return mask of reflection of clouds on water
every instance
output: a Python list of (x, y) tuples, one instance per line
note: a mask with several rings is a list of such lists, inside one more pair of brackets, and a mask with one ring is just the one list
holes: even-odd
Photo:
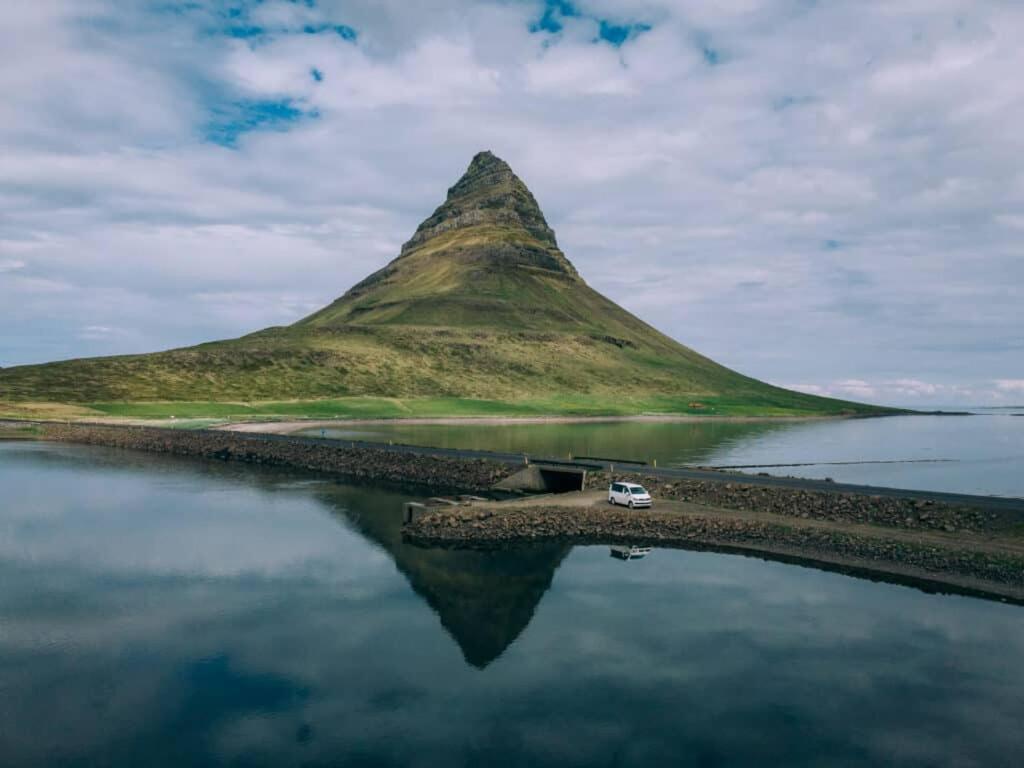
[[(362, 578), (355, 572), (371, 568), (392, 569), (387, 555), (357, 537), (346, 536), (333, 519), (322, 514), (322, 505), (309, 496), (311, 485), (290, 483), (257, 488), (243, 482), (249, 471), (219, 485), (197, 482), (195, 475), (181, 468), (176, 475), (165, 469), (156, 485), (147, 470), (148, 465), (115, 467), (102, 471), (74, 470), (82, 449), (73, 448), (64, 464), (51, 455), (37, 473), (34, 490), (12, 502), (4, 515), (8, 528), (0, 540), (0, 557), (58, 564), (77, 564), (87, 569), (157, 574), (180, 573), (213, 576), (273, 576), (356, 582)], [(5, 450), (3, 470), (16, 471), (16, 464)], [(396, 506), (400, 500), (387, 494)]]
[(968, 493), (1024, 496), (1024, 426), (1007, 417), (985, 416), (952, 417), (902, 416), (881, 419), (822, 421), (791, 425), (788, 429), (720, 446), (709, 456), (708, 463), (716, 465), (746, 465), (791, 462), (890, 462), (943, 459), (955, 462), (888, 463), (779, 467), (768, 472), (818, 478), (829, 476), (843, 482)]
[[(170, 551), (190, 546), (209, 532), (205, 517), (225, 516), (217, 544), (196, 560), (160, 560), (160, 568), (101, 547), (91, 563), (74, 544), (49, 544), (18, 512), (0, 511), (0, 690), (16, 693), (0, 701), (0, 753), (11, 766), (87, 758), (125, 764), (356, 762), (426, 765), (466, 763), (552, 765), (619, 764), (821, 764), (999, 764), (1024, 755), (1024, 737), (1015, 723), (1024, 699), (1024, 610), (1000, 604), (945, 597), (752, 558), (663, 550), (636, 562), (611, 563), (607, 546), (491, 555), (405, 548), (387, 495), (331, 484), (286, 488), (270, 474), (229, 466), (213, 472), (192, 463), (99, 467), (110, 506), (61, 474), (78, 475), (84, 451), (63, 465), (52, 456), (41, 470), (0, 458), (0, 476), (13, 500), (28, 477), (43, 481), (63, 510), (62, 525), (42, 521), (50, 539), (75, 540), (88, 534), (70, 518), (80, 503), (86, 520), (116, 541), (119, 518), (129, 531), (126, 547), (157, 530)], [(23, 556), (21, 544), (44, 547), (36, 559)], [(148, 496), (140, 511), (117, 500)], [(221, 538), (230, 534), (243, 555), (235, 557)], [(208, 565), (222, 550), (231, 568)], [(163, 523), (138, 521), (166, 509)], [(204, 490), (184, 495), (178, 490), (189, 483)], [(280, 534), (283, 556), (269, 551)]]
[[(850, 740), (849, 734), (892, 730), (910, 741), (928, 730), (936, 761), (944, 764), (947, 752), (977, 749), (959, 725), (965, 694), (984, 716), (1010, 728), (1006, 706), (1020, 706), (1021, 694), (1001, 682), (1007, 673), (1019, 684), (1022, 674), (1012, 666), (1024, 653), (1020, 609), (961, 598), (946, 598), (758, 560), (697, 553), (670, 553), (622, 576), (631, 582), (628, 592), (616, 588), (618, 573), (606, 569), (602, 548), (575, 551), (539, 612), (538, 623), (557, 613), (559, 622), (547, 628), (544, 648), (571, 648), (575, 670), (598, 670), (610, 679), (627, 680), (647, 698), (693, 690), (688, 718), (704, 721), (710, 734), (736, 724), (737, 710), (749, 710), (751, 719), (737, 735), (737, 745), (764, 737), (768, 721), (754, 717), (786, 701), (792, 722), (779, 725), (796, 740), (799, 727), (812, 728), (824, 739)], [(578, 631), (596, 614), (604, 617), (598, 638)], [(520, 645), (517, 656), (541, 670), (543, 657)], [(924, 724), (913, 714), (924, 706), (933, 718)], [(732, 571), (736, 583), (729, 585), (714, 572)], [(1018, 751), (1022, 746), (1019, 735), (1008, 739)], [(536, 635), (534, 626), (524, 636), (525, 644)], [(679, 700), (671, 711), (683, 711)]]
[[(575, 424), (443, 425), (376, 425), (371, 432), (351, 431), (360, 438), (446, 447), (520, 452), (556, 457), (591, 455), (625, 459), (658, 460), (659, 466), (805, 464), (811, 466), (782, 466), (768, 469), (769, 473), (817, 478), (830, 477), (842, 482), (957, 492), (1024, 496), (1024, 420), (1003, 415), (963, 417), (917, 416), (838, 420), (784, 421), (596, 422)], [(949, 458), (957, 463), (829, 465), (820, 462), (884, 462)]]

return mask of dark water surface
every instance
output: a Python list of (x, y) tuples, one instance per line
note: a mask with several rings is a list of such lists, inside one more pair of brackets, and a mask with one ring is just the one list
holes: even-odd
[(406, 547), (399, 534), (400, 504), (408, 494), (334, 484), (295, 474), (96, 448), (0, 442), (0, 766), (366, 765), (371, 766), (770, 766), (1018, 766), (1024, 763), (1024, 608), (969, 598), (926, 594), (913, 589), (739, 556), (657, 550), (641, 561), (621, 562), (605, 548), (552, 545), (505, 553), (450, 552)]
[[(793, 465), (753, 467), (746, 471), (814, 478), (830, 477), (841, 482), (938, 491), (1024, 497), (1024, 418), (1011, 416), (1009, 412), (992, 411), (970, 416), (905, 416), (869, 419), (794, 421), (592, 422), (579, 424), (439, 425), (379, 424), (326, 429), (327, 436), (456, 448), (521, 452), (547, 457), (592, 456), (656, 462), (661, 466), (704, 465)], [(320, 436), (320, 429), (305, 432)]]

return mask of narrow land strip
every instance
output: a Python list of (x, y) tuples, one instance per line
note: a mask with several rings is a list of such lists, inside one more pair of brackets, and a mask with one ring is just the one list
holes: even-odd
[(496, 548), (554, 540), (577, 544), (621, 544), (721, 550), (769, 555), (857, 572), (887, 574), (923, 583), (948, 585), (973, 594), (1024, 601), (1024, 539), (1008, 534), (973, 531), (951, 533), (928, 530), (909, 531), (830, 519), (814, 519), (731, 509), (659, 499), (651, 512), (608, 507), (605, 492), (591, 491), (561, 496), (432, 510), (404, 527), (404, 538), (419, 545), (464, 548)]
[[(624, 472), (642, 471), (642, 476), (657, 482), (704, 480), (714, 483), (735, 483), (759, 487), (865, 495), (968, 506), (1017, 514), (1024, 523), (1024, 498), (986, 496), (836, 483), (830, 481), (786, 476), (753, 475), (701, 467), (636, 467), (634, 462), (608, 458), (598, 458), (569, 461), (518, 453), (396, 444), (350, 439), (337, 439), (255, 432), (241, 433), (212, 429), (176, 430), (153, 427), (117, 425), (98, 423), (35, 422), (42, 433), (54, 439), (196, 455), (210, 455), (212, 446), (234, 460), (290, 465), (292, 453), (306, 457), (321, 453), (331, 457), (341, 450), (364, 451), (376, 456), (390, 455), (388, 475), (401, 474), (401, 465), (411, 456), (432, 457), (459, 461), (480, 461), (492, 464), (499, 481), (527, 462), (573, 465), (587, 469), (589, 478), (605, 482), (611, 474), (621, 478)], [(279, 447), (292, 445), (295, 451)], [(464, 490), (480, 490), (479, 485)]]
[(207, 430), (176, 430), (144, 427), (44, 423), (39, 426), (41, 438), (55, 441), (97, 445), (159, 453), (293, 468), (324, 473), (355, 480), (413, 484), (444, 490), (486, 491), (513, 472), (509, 464), (481, 459), (469, 459), (389, 449), (388, 446), (358, 446), (346, 442), (293, 438), (269, 435), (247, 435)]
[[(860, 487), (788, 478), (771, 478), (712, 471), (631, 467), (627, 473), (600, 463), (586, 465), (586, 492), (430, 512), (405, 529), (406, 537), (420, 544), (465, 547), (496, 547), (556, 538), (571, 543), (622, 543), (722, 549), (760, 553), (947, 584), (992, 596), (1024, 601), (1024, 500)], [(40, 438), (222, 460), (291, 467), (357, 480), (415, 484), (444, 491), (485, 492), (523, 467), (522, 455), (387, 445), (281, 435), (50, 423), (37, 425)], [(634, 512), (606, 506), (606, 488), (611, 479), (642, 481), (658, 499), (654, 512)]]
[(455, 426), (462, 425), (495, 426), (552, 424), (611, 423), (631, 422), (648, 423), (726, 422), (731, 423), (764, 422), (803, 422), (857, 418), (866, 418), (831, 415), (779, 416), (733, 416), (690, 414), (642, 414), (627, 416), (608, 415), (602, 416), (488, 416), (328, 419), (311, 419), (279, 421), (246, 421), (222, 425), (217, 428), (230, 431), (277, 434), (290, 434), (311, 429), (345, 429), (352, 426), (385, 425), (412, 426)]

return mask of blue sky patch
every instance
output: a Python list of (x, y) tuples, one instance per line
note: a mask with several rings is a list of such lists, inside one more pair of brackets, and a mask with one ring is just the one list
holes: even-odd
[(285, 130), (303, 119), (315, 119), (320, 115), (315, 111), (305, 111), (295, 105), (292, 99), (280, 100), (240, 100), (213, 110), (212, 118), (204, 127), (204, 137), (209, 141), (227, 147), (235, 147), (240, 136), (253, 130)]
[[(253, 23), (251, 13), (254, 9), (262, 4), (264, 0), (235, 0), (228, 4), (216, 3), (212, 14), (219, 22), (213, 33), (241, 39), (247, 39), (277, 34), (292, 34), (303, 33), (308, 34), (333, 33), (347, 41), (355, 41), (358, 37), (358, 30), (346, 24), (320, 22), (299, 27), (277, 26), (266, 27)], [(179, 13), (198, 7), (193, 3), (168, 6), (169, 10)], [(316, 0), (287, 0), (294, 5), (302, 5), (311, 9), (316, 7)]]
[(340, 24), (320, 24), (316, 25), (308, 25), (304, 26), (302, 31), (306, 34), (317, 34), (328, 31), (333, 32), (347, 41), (355, 41), (358, 36), (358, 31), (348, 25)]
[(228, 36), (241, 39), (247, 39), (264, 35), (266, 31), (264, 28), (252, 25), (241, 25), (237, 26), (230, 26), (225, 31)]
[(318, 83), (323, 81), (324, 77), (322, 71), (315, 67), (310, 70), (311, 77)]
[(694, 43), (699, 50), (706, 65), (714, 67), (722, 63), (723, 55), (721, 51), (715, 47), (708, 34), (700, 32), (694, 35)]
[(628, 40), (642, 33), (650, 30), (651, 26), (643, 23), (623, 24), (621, 25), (612, 23), (606, 20), (599, 20), (599, 30), (598, 39), (609, 43), (616, 47), (619, 47)]
[(542, 16), (529, 27), (531, 33), (545, 32), (553, 35), (561, 32), (564, 27), (564, 20), (572, 18), (586, 18), (598, 23), (598, 33), (593, 42), (607, 42), (615, 47), (619, 47), (636, 36), (651, 29), (650, 24), (640, 23), (619, 23), (586, 14), (580, 11), (573, 3), (566, 0), (544, 0)]
[(169, 2), (157, 5), (153, 9), (155, 13), (162, 13), (180, 16), (193, 12), (202, 10), (202, 5), (198, 2)]
[[(262, 0), (236, 0), (228, 4), (226, 10), (219, 10), (215, 8), (213, 12), (230, 19), (243, 19), (248, 17), (251, 9), (262, 4)], [(217, 4), (222, 8), (226, 4)]]
[(563, 27), (562, 19), (580, 17), (580, 13), (571, 2), (564, 0), (545, 0), (543, 13), (540, 19), (530, 26), (530, 31), (535, 33), (542, 31), (552, 33), (559, 33)]
[(347, 25), (333, 25), (334, 32), (344, 39), (346, 40), (353, 41), (357, 39), (359, 33), (355, 29)]

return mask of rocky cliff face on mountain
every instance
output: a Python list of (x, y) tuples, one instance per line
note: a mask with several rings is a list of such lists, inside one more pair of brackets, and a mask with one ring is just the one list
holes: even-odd
[[(538, 326), (538, 321), (573, 322), (573, 318), (554, 308), (565, 303), (554, 293), (587, 288), (561, 250), (532, 193), (504, 161), (487, 151), (474, 156), (468, 170), (448, 192), (446, 200), (418, 228), (394, 261), (359, 283), (330, 306), (302, 322), (318, 327), (342, 323), (440, 325), (452, 325), (451, 309), (457, 308), (460, 324)], [(541, 312), (531, 320), (513, 304), (516, 299), (528, 299), (530, 313)], [(447, 305), (442, 312), (435, 311), (443, 303)], [(516, 295), (526, 289), (529, 295)]]
[(405, 256), (437, 236), (453, 230), (490, 225), (523, 229), (553, 256), (549, 268), (575, 275), (575, 270), (558, 249), (554, 231), (548, 225), (532, 193), (505, 162), (488, 151), (476, 154), (464, 176), (448, 192), (447, 200), (418, 227), (412, 238), (403, 246), (401, 254)]
[(661, 333), (588, 286), (562, 251), (534, 196), (509, 165), (490, 152), (480, 152), (448, 193), (445, 200), (416, 230), (395, 259), (324, 308), (288, 327), (266, 329), (241, 338), (152, 354), (86, 359), (0, 370), (0, 401), (52, 401), (71, 404), (104, 401), (255, 401), (366, 397), (386, 399), (390, 411), (411, 408), (397, 399), (433, 398), (442, 400), (431, 413), (446, 413), (445, 401), (462, 413), (467, 401), (488, 401), (498, 412), (561, 413), (683, 412), (764, 414), (873, 413), (879, 409), (806, 395), (776, 388), (729, 370)]

